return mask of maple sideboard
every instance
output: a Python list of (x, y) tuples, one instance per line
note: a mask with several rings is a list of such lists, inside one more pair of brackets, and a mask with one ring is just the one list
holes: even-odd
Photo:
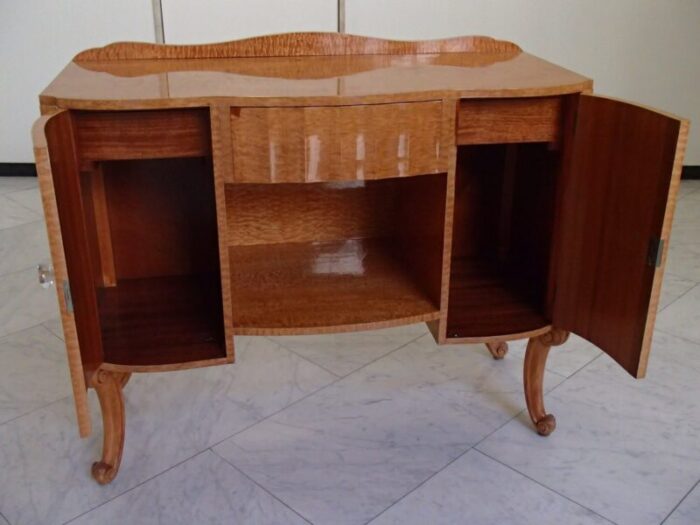
[(102, 410), (104, 440), (102, 457), (91, 470), (99, 483), (109, 483), (118, 472), (125, 434), (123, 391), (131, 374), (234, 363), (234, 336), (327, 333), (426, 322), (437, 343), (485, 343), (496, 359), (505, 356), (508, 340), (529, 338), (524, 364), (524, 387), (528, 411), (539, 434), (552, 433), (556, 419), (544, 410), (542, 382), (548, 350), (573, 332), (597, 345), (636, 378), (645, 374), (689, 122), (633, 104), (592, 95), (591, 80), (528, 54), (514, 44), (485, 37), (465, 37), (433, 41), (401, 42), (332, 33), (295, 33), (192, 46), (119, 43), (79, 53), (40, 96), (42, 115), (32, 131), (53, 267), (40, 269), (43, 280), (55, 279), (81, 436), (91, 433), (86, 389), (95, 388)]

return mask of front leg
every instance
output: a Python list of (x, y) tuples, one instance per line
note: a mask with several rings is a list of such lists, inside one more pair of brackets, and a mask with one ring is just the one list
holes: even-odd
[(92, 464), (92, 476), (100, 484), (110, 483), (118, 473), (123, 450), (125, 430), (125, 415), (122, 389), (129, 377), (129, 373), (112, 372), (98, 369), (92, 383), (97, 393), (101, 409), (103, 422), (103, 448), (101, 460)]
[(562, 344), (567, 340), (569, 333), (560, 329), (552, 328), (549, 332), (529, 339), (524, 362), (524, 384), (526, 403), (530, 417), (540, 435), (546, 436), (552, 433), (556, 426), (555, 416), (545, 412), (543, 397), (543, 383), (546, 360), (551, 346), (557, 346)]
[(508, 352), (508, 346), (507, 342), (503, 341), (497, 342), (490, 342), (486, 343), (487, 348), (492, 355), (495, 360), (502, 360)]

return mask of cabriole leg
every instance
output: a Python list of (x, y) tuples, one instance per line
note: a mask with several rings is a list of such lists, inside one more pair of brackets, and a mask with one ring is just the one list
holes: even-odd
[(500, 360), (504, 358), (508, 351), (508, 345), (504, 340), (499, 342), (490, 342), (485, 344), (495, 360)]
[(545, 412), (543, 397), (543, 383), (546, 360), (551, 346), (557, 346), (563, 344), (569, 336), (568, 332), (553, 327), (549, 332), (530, 339), (527, 346), (524, 363), (524, 387), (527, 406), (530, 417), (540, 435), (546, 436), (552, 433), (556, 427), (555, 417)]
[(93, 386), (97, 393), (101, 409), (103, 422), (103, 448), (101, 460), (92, 464), (92, 475), (97, 482), (101, 484), (110, 483), (118, 473), (123, 450), (125, 429), (125, 416), (122, 389), (130, 377), (130, 373), (111, 372), (99, 369), (93, 380)]

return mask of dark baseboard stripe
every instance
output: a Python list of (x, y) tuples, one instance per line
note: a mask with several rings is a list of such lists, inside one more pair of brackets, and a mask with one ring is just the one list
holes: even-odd
[[(0, 163), (0, 176), (36, 176), (36, 171), (35, 164), (31, 163)], [(700, 165), (690, 166), (683, 166), (682, 179), (691, 180), (700, 180)]]
[(684, 166), (682, 173), (682, 179), (691, 180), (700, 180), (700, 166), (696, 165), (697, 166)]
[(0, 163), (0, 176), (36, 176), (36, 169), (34, 163)]

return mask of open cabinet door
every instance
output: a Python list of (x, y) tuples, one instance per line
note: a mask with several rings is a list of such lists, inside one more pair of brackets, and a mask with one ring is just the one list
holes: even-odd
[(686, 121), (641, 107), (601, 97), (581, 95), (571, 145), (563, 174), (554, 257), (552, 319), (553, 325), (579, 335), (597, 345), (635, 377), (644, 377), (650, 347), (688, 128)]
[(80, 172), (74, 137), (71, 115), (65, 110), (52, 115), (41, 117), (33, 127), (34, 151), (54, 271), (66, 347), (80, 435), (84, 437), (90, 434), (91, 426), (86, 389), (89, 379), (102, 361), (101, 339), (93, 273), (87, 251), (87, 236), (80, 185)]

